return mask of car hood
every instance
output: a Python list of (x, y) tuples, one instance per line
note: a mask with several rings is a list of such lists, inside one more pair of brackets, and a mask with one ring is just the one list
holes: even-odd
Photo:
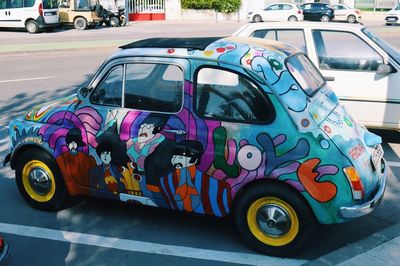
[[(373, 193), (376, 189), (381, 177), (381, 169), (376, 169), (372, 162), (372, 158), (375, 152), (381, 152), (376, 149), (382, 149), (380, 145), (382, 141), (380, 137), (370, 132), (362, 125), (352, 118), (342, 105), (331, 106), (327, 108), (326, 103), (323, 105), (316, 105), (309, 111), (320, 129), (324, 132), (326, 137), (330, 139), (338, 148), (342, 154), (346, 156), (357, 171), (362, 181), (364, 188), (366, 197)], [(320, 113), (324, 114), (320, 119), (316, 119)]]
[(56, 124), (61, 124), (64, 117), (68, 110), (74, 105), (78, 102), (76, 94), (74, 94), (67, 97), (55, 100), (48, 102), (35, 106), (29, 111), (25, 114), (25, 120), (37, 122), (41, 123)]
[(390, 10), (389, 12), (388, 10), (387, 16), (399, 16), (400, 14), (400, 10)]

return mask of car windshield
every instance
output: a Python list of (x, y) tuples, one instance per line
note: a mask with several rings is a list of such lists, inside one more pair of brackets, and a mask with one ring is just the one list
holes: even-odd
[(382, 39), (366, 29), (367, 28), (363, 28), (362, 31), (365, 34), (381, 48), (387, 53), (389, 54), (389, 56), (399, 64), (400, 64), (400, 55), (399, 51)]
[(311, 97), (325, 84), (325, 80), (321, 74), (309, 59), (303, 54), (297, 54), (286, 59), (286, 66), (289, 71), (297, 82), (308, 96)]

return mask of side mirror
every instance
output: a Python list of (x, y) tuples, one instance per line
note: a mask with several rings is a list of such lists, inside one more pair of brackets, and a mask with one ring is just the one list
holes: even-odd
[(382, 75), (386, 75), (394, 72), (394, 70), (392, 66), (388, 64), (380, 64), (377, 69), (376, 73)]
[(78, 99), (81, 101), (85, 99), (89, 93), (89, 89), (86, 87), (82, 87), (78, 90), (77, 95)]

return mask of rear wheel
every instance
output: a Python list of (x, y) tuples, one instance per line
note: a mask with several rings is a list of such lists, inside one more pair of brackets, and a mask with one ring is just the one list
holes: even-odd
[(314, 229), (315, 221), (312, 213), (303, 198), (286, 186), (278, 184), (265, 184), (251, 187), (245, 191), (243, 195), (239, 198), (235, 210), (234, 215), (237, 227), (240, 234), (247, 243), (256, 251), (270, 255), (277, 256), (288, 256), (292, 255), (302, 247), (311, 236)]
[(52, 211), (61, 209), (63, 205), (67, 200), (68, 196), (61, 174), (57, 164), (49, 154), (39, 149), (31, 149), (25, 152), (18, 158), (18, 162), (16, 168), (16, 180), (19, 191), (28, 203), (35, 208), (43, 210)]
[(323, 15), (320, 19), (321, 22), (329, 22), (330, 18), (329, 20), (329, 16), (325, 15)]
[(121, 22), (120, 20), (120, 26), (124, 27), (125, 26), (127, 25), (127, 20), (125, 16), (121, 16), (120, 18)]
[(297, 17), (295, 16), (290, 16), (288, 19), (289, 22), (293, 22), (298, 21)]
[(78, 30), (85, 30), (87, 27), (87, 23), (86, 19), (82, 17), (79, 17), (74, 20), (74, 27)]
[(32, 34), (35, 33), (37, 33), (39, 31), (39, 27), (38, 23), (34, 20), (30, 20), (26, 23), (25, 27), (28, 32)]
[(357, 21), (356, 17), (353, 15), (349, 15), (347, 18), (347, 22), (350, 23), (356, 23)]
[(115, 27), (119, 26), (120, 21), (119, 20), (117, 17), (111, 17), (110, 19), (110, 23), (109, 21), (111, 27)]
[(252, 20), (254, 21), (252, 22), (262, 22), (262, 17), (259, 15), (254, 15)]

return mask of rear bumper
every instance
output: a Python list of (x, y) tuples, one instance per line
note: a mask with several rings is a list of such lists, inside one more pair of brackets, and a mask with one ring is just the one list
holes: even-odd
[(355, 205), (348, 207), (341, 207), (339, 211), (342, 218), (352, 219), (366, 215), (370, 213), (379, 205), (383, 198), (385, 192), (387, 181), (387, 165), (385, 160), (383, 160), (384, 167), (382, 175), (381, 182), (377, 191), (375, 195), (368, 201), (360, 205)]
[(41, 16), (39, 16), (36, 21), (37, 21), (38, 24), (40, 29), (56, 28), (61, 26), (61, 23), (59, 21), (55, 23), (46, 23), (43, 17)]
[(385, 22), (389, 24), (399, 24), (400, 22), (399, 17), (395, 16), (389, 16), (385, 17)]

